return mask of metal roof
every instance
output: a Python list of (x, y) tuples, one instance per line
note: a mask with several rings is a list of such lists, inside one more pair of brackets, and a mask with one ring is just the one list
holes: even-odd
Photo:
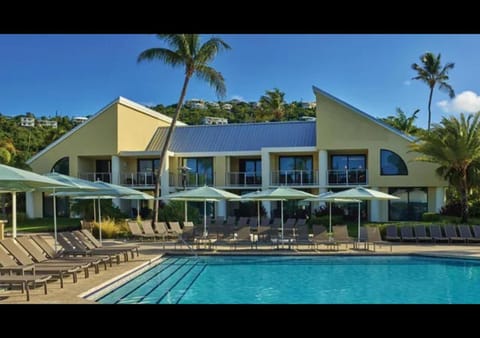
[[(269, 147), (307, 147), (316, 145), (316, 122), (296, 122), (278, 122), (213, 125), (176, 126), (169, 149), (174, 152), (214, 152), (237, 151), (258, 151), (262, 148)], [(147, 147), (146, 151), (160, 151), (165, 141), (168, 127), (159, 127), (156, 131)]]

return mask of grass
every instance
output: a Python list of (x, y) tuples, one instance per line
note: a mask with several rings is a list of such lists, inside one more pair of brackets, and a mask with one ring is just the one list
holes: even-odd
[[(17, 220), (17, 231), (22, 232), (54, 232), (54, 225), (53, 218), (37, 218), (35, 219), (27, 219)], [(57, 218), (57, 228), (59, 231), (80, 229), (80, 219), (62, 218)], [(12, 232), (11, 220), (5, 226), (5, 232)]]

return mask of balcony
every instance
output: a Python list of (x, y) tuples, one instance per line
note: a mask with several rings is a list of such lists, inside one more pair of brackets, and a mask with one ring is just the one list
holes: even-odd
[(257, 172), (226, 172), (226, 186), (261, 186), (262, 180), (261, 173)]
[(99, 180), (107, 183), (111, 183), (111, 172), (82, 172), (77, 176), (82, 179), (90, 181), (95, 181)]
[(310, 186), (318, 184), (318, 171), (294, 170), (284, 170), (282, 171), (272, 171), (271, 176), (271, 185), (276, 185), (299, 186)]
[(341, 185), (345, 186), (354, 185), (366, 185), (368, 181), (368, 171), (365, 169), (350, 169), (352, 170), (346, 169), (348, 170), (328, 170), (328, 185)]
[(194, 173), (189, 172), (185, 174), (179, 173), (175, 173), (169, 172), (169, 185), (172, 187), (178, 187), (176, 188), (185, 187), (197, 187), (207, 185), (212, 187), (215, 183), (214, 176), (210, 175)]
[(156, 183), (156, 179), (154, 173), (150, 171), (146, 172), (135, 172), (125, 173), (121, 175), (121, 184), (125, 186), (136, 187), (151, 187), (155, 185)]

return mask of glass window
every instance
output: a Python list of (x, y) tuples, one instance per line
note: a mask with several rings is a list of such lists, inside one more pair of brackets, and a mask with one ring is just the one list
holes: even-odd
[(421, 220), (423, 213), (427, 212), (428, 208), (428, 199), (427, 188), (390, 188), (389, 193), (400, 198), (399, 200), (393, 200), (389, 201), (389, 220), (394, 221)]
[(310, 156), (279, 156), (279, 184), (309, 184), (313, 183), (313, 158)]
[(389, 150), (381, 149), (380, 153), (380, 157), (381, 175), (408, 175), (408, 171), (407, 167), (405, 163), (401, 157), (395, 153)]
[(359, 169), (366, 169), (366, 159), (365, 155), (332, 155), (331, 160), (332, 165), (331, 168), (332, 170)]
[(54, 172), (66, 175), (69, 175), (69, 157), (63, 157), (54, 164), (51, 171)]
[(188, 185), (194, 186), (197, 185), (213, 185), (213, 158), (209, 157), (203, 158), (186, 158), (183, 163), (190, 169), (189, 174)]

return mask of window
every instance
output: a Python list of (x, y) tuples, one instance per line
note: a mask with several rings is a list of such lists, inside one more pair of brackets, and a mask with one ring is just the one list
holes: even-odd
[(284, 184), (292, 183), (295, 184), (309, 184), (313, 183), (313, 160), (312, 156), (279, 156), (279, 182), (277, 183)]
[(203, 158), (186, 158), (184, 161), (184, 165), (190, 168), (188, 180), (187, 185), (194, 186), (213, 185), (213, 158), (209, 157)]
[(240, 175), (245, 177), (240, 177), (240, 182), (244, 182), (247, 184), (261, 184), (261, 159), (239, 159), (239, 168), (241, 173)]
[(428, 199), (427, 188), (390, 188), (389, 193), (400, 198), (399, 200), (393, 200), (389, 201), (389, 220), (393, 221), (416, 220), (421, 220), (422, 214), (428, 211)]
[(329, 170), (329, 184), (366, 184), (367, 179), (366, 170), (366, 155), (331, 155), (331, 170)]
[(152, 185), (156, 183), (155, 174), (158, 169), (159, 165), (159, 159), (139, 159), (137, 165), (138, 170), (137, 179), (138, 183), (144, 185)]
[(406, 165), (402, 158), (397, 154), (392, 151), (384, 149), (380, 149), (380, 174), (385, 176), (392, 175), (408, 175), (408, 170)]
[(69, 157), (63, 157), (54, 164), (51, 171), (54, 172), (66, 175), (69, 175)]

